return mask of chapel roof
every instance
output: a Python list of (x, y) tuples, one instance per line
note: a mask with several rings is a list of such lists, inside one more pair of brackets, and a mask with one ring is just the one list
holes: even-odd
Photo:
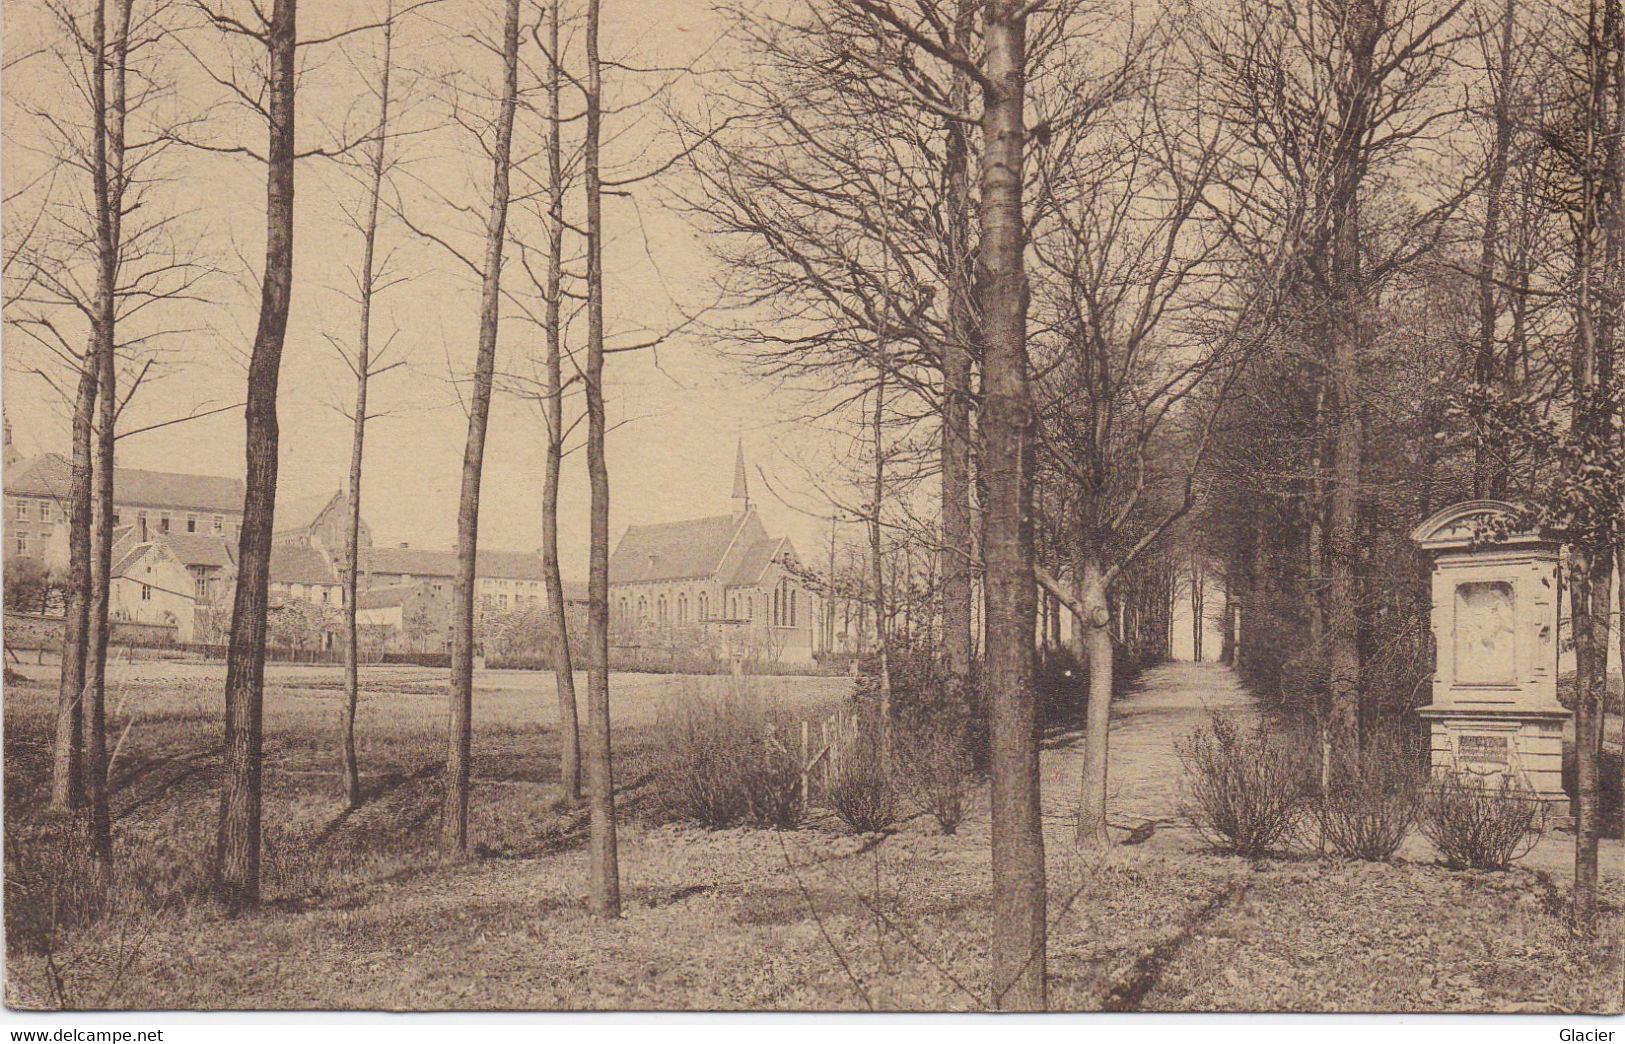
[(789, 550), (788, 538), (770, 538), (753, 542), (744, 550), (732, 574), (726, 581), (729, 586), (746, 586), (758, 584), (770, 564)]
[(711, 577), (719, 571), (746, 518), (751, 516), (721, 515), (680, 521), (630, 526), (624, 534), (611, 557), (609, 569), (611, 583), (646, 582)]

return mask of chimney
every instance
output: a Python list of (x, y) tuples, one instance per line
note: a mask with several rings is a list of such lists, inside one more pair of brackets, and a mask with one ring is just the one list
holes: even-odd
[(137, 534), (138, 542), (146, 542), (148, 539), (147, 516), (143, 513), (137, 515)]

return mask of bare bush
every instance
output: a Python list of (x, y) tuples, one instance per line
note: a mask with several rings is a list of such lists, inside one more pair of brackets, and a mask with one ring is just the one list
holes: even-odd
[(1531, 851), (1544, 832), (1547, 812), (1545, 804), (1524, 782), (1505, 773), (1496, 784), (1484, 777), (1464, 771), (1440, 773), (1423, 789), (1419, 819), (1420, 831), (1435, 844), (1445, 865), (1453, 869), (1504, 870)]
[(798, 825), (804, 811), (800, 795), (800, 766), (796, 754), (771, 737), (771, 722), (757, 699), (737, 685), (720, 695), (692, 693), (671, 701), (658, 717), (662, 748), (656, 768), (657, 787), (666, 819), (696, 823), (715, 829), (745, 824), (776, 828), (792, 828)]
[(1213, 712), (1207, 722), (1175, 745), (1184, 768), (1181, 812), (1200, 836), (1221, 850), (1247, 856), (1260, 856), (1281, 845), (1295, 826), (1310, 795), (1305, 760), (1295, 746), (1272, 736), (1261, 723), (1249, 734), (1231, 717)]
[(1359, 754), (1358, 771), (1346, 775), (1313, 799), (1314, 820), (1321, 842), (1341, 856), (1380, 863), (1390, 860), (1416, 821), (1424, 777), (1420, 767), (1418, 746), (1393, 736), (1375, 739)]
[(945, 713), (937, 715), (920, 715), (913, 722), (895, 731), (894, 762), (896, 781), (911, 803), (934, 818), (944, 834), (953, 835), (965, 816), (968, 794), (974, 782), (974, 769), (965, 738), (965, 727), (955, 714)]
[(869, 833), (885, 830), (899, 819), (899, 795), (885, 763), (884, 755), (874, 735), (869, 732), (860, 732), (848, 749), (843, 750), (827, 792), (827, 803), (840, 819), (856, 833)]

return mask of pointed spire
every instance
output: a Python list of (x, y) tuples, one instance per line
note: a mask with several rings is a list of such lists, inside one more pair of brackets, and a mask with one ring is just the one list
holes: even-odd
[(746, 465), (742, 437), (737, 442), (733, 493), (732, 497), (737, 514), (744, 514), (749, 508), (749, 500)]

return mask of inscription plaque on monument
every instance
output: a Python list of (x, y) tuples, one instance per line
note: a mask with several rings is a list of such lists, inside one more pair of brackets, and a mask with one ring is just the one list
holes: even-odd
[(1501, 735), (1484, 735), (1467, 734), (1457, 737), (1457, 761), (1505, 765), (1509, 764), (1509, 749), (1507, 736)]

